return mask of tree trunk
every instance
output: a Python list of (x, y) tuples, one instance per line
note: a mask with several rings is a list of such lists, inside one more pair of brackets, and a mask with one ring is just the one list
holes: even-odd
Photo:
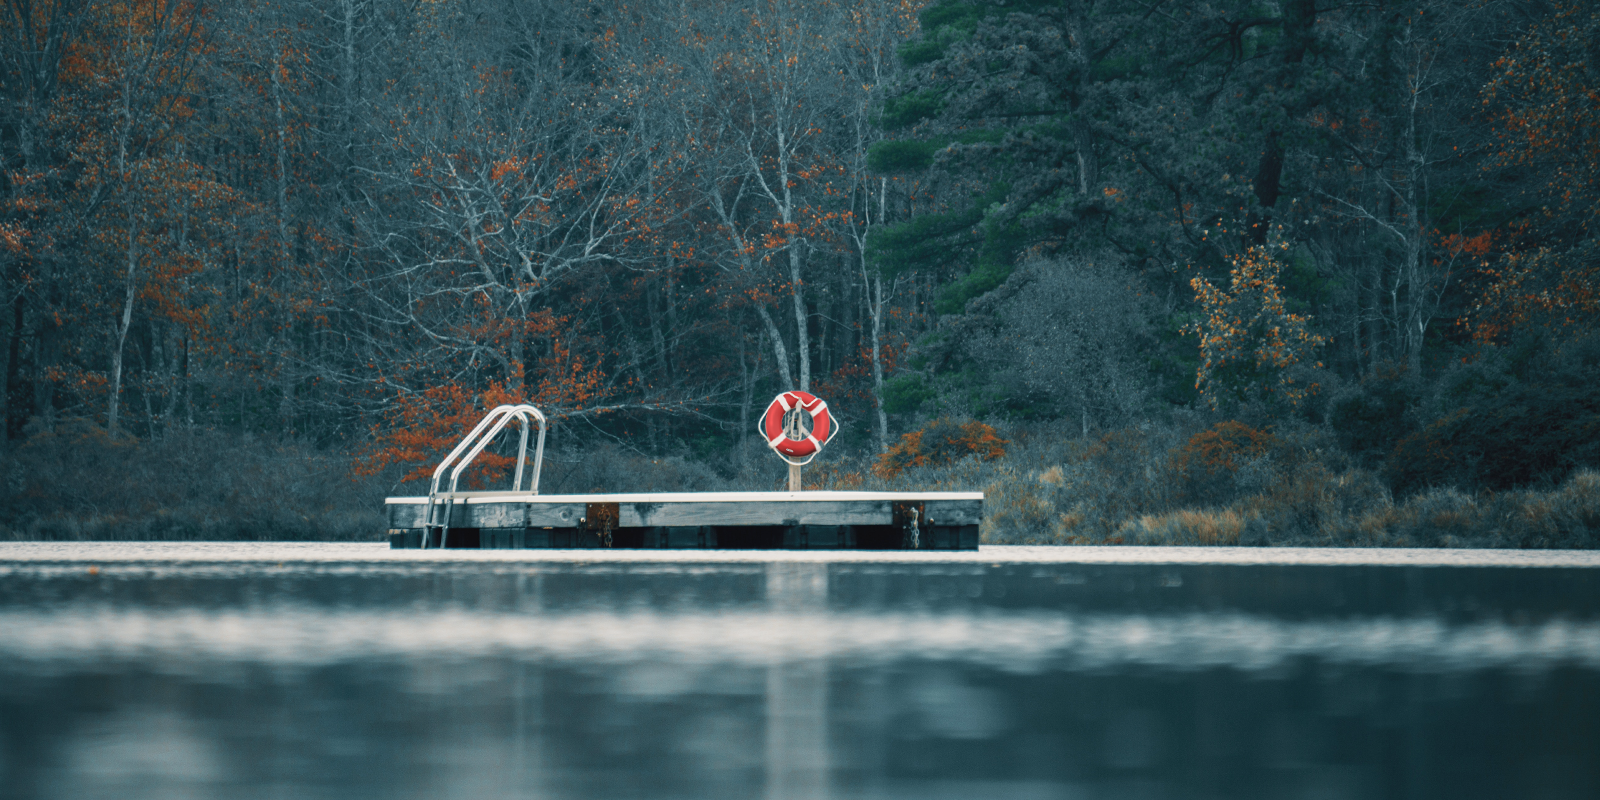
[[(344, 139), (342, 145), (344, 162), (342, 166), (347, 180), (353, 180), (355, 176), (355, 152), (356, 84), (357, 61), (355, 40), (357, 15), (356, 0), (345, 0), (341, 3), (342, 25), (340, 79), (343, 104), (342, 135)], [(353, 186), (343, 187), (347, 197), (353, 197)]]
[(871, 350), (874, 410), (875, 414), (877, 447), (880, 454), (888, 451), (888, 438), (886, 413), (883, 406), (883, 391), (884, 381), (882, 351), (882, 335), (884, 302), (882, 276), (875, 276), (871, 292), (869, 313), (871, 318), (872, 329)]
[(668, 354), (667, 338), (663, 329), (662, 320), (663, 312), (659, 309), (665, 298), (659, 298), (647, 279), (643, 286), (646, 315), (649, 325), (651, 340), (652, 359), (655, 367), (666, 385), (671, 385), (671, 372)]
[[(872, 396), (874, 407), (876, 444), (880, 454), (888, 451), (887, 417), (883, 405), (884, 376), (882, 350), (883, 320), (886, 301), (884, 294), (882, 274), (871, 274), (865, 251), (866, 236), (872, 226), (870, 188), (868, 188), (865, 206), (865, 229), (857, 239), (863, 282), (863, 294), (868, 306), (867, 310), (871, 323), (871, 346)], [(886, 218), (887, 178), (880, 178), (880, 189), (878, 223), (882, 223)]]
[(1420, 359), (1426, 326), (1423, 304), (1426, 300), (1426, 287), (1421, 263), (1422, 253), (1422, 232), (1416, 218), (1421, 211), (1413, 206), (1406, 245), (1406, 262), (1403, 268), (1407, 271), (1406, 314), (1401, 344), (1404, 348), (1407, 366), (1414, 374), (1418, 374), (1421, 367)]
[(155, 424), (156, 414), (147, 377), (156, 374), (151, 365), (157, 360), (155, 353), (147, 353), (145, 348), (139, 346), (139, 342), (135, 341), (132, 351), (137, 358), (137, 365), (141, 374), (147, 376), (146, 387), (139, 393), (145, 416), (145, 430), (152, 434), (158, 429)]
[(795, 388), (793, 377), (789, 364), (787, 351), (780, 331), (765, 306), (758, 303), (755, 307), (758, 314), (765, 326), (768, 334), (772, 338), (773, 350), (783, 384), (786, 390), (791, 390)]
[(190, 348), (189, 338), (186, 334), (183, 341), (183, 356), (182, 375), (186, 424), (192, 429), (194, 423), (193, 386), (191, 369)]
[[(808, 315), (805, 303), (801, 267), (801, 256), (798, 249), (792, 243), (789, 250), (790, 280), (792, 288), (792, 300), (797, 336), (796, 348), (799, 362), (799, 390), (810, 391), (810, 343), (808, 327)], [(785, 213), (787, 224), (789, 214)]]
[[(276, 128), (276, 183), (275, 192), (278, 241), (278, 277), (287, 284), (293, 280), (290, 265), (290, 243), (288, 229), (287, 186), (287, 128), (284, 111), (281, 50), (275, 47), (271, 69), (270, 83), (273, 97)], [(290, 433), (294, 430), (295, 408), (295, 382), (292, 368), (294, 342), (292, 318), (285, 311), (283, 344), (284, 352), (280, 362), (280, 395), (279, 414), (284, 433)]]
[(1423, 202), (1418, 196), (1419, 184), (1425, 180), (1425, 160), (1417, 145), (1417, 116), (1420, 87), (1413, 82), (1404, 135), (1405, 139), (1407, 174), (1405, 194), (1406, 225), (1404, 229), (1406, 258), (1403, 268), (1407, 272), (1406, 313), (1402, 338), (1408, 368), (1415, 374), (1420, 374), (1422, 350), (1428, 315), (1424, 307), (1429, 293), (1428, 281), (1423, 261), (1425, 257), (1424, 246)]
[(0, 453), (5, 450), (9, 440), (11, 408), (11, 398), (16, 386), (20, 357), (20, 339), (24, 322), (24, 298), (19, 290), (13, 300), (11, 317), (7, 339), (6, 360), (3, 383), (0, 383)]
[(833, 355), (829, 348), (829, 321), (833, 318), (831, 304), (827, 302), (828, 297), (827, 292), (818, 292), (817, 300), (818, 306), (814, 314), (820, 320), (816, 340), (817, 364), (818, 374), (825, 379), (835, 371), (835, 364)]
[(165, 360), (169, 366), (167, 383), (168, 387), (168, 393), (165, 406), (160, 414), (164, 424), (163, 427), (169, 429), (175, 426), (178, 408), (181, 401), (184, 382), (184, 359), (181, 347), (175, 347), (170, 345), (165, 350), (177, 350), (177, 352), (167, 356)]
[(1094, 141), (1093, 134), (1086, 122), (1074, 118), (1073, 129), (1075, 154), (1078, 166), (1080, 196), (1088, 199), (1098, 183), (1098, 164), (1094, 151)]
[(118, 433), (120, 402), (120, 394), (126, 338), (130, 325), (136, 291), (137, 263), (137, 229), (130, 219), (123, 304), (123, 308), (116, 327), (116, 344), (113, 352), (107, 421), (107, 432), (114, 436)]
[(55, 383), (50, 374), (55, 365), (60, 351), (61, 330), (46, 307), (45, 312), (36, 315), (37, 322), (33, 364), (33, 413), (41, 419), (46, 431), (53, 427), (53, 408)]
[(747, 360), (745, 336), (741, 333), (738, 337), (738, 357), (739, 361), (741, 394), (737, 460), (741, 473), (747, 466), (747, 447), (752, 401), (753, 385)]
[(282, 69), (281, 55), (275, 51), (271, 75), (271, 84), (275, 107), (276, 135), (276, 168), (277, 176), (276, 195), (279, 259), (281, 267), (286, 267), (289, 261), (289, 239), (288, 235), (286, 125), (280, 73)]

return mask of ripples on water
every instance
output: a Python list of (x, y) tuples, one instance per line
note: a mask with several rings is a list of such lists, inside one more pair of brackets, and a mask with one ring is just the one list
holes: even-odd
[(675, 553), (416, 553), (363, 545), (17, 545), (0, 545), (0, 797), (571, 797), (575, 798), (1600, 797), (1600, 566), (1588, 553), (998, 548), (963, 554)]

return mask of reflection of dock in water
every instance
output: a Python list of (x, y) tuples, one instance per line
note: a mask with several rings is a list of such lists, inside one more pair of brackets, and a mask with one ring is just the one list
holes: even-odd
[(431, 497), (396, 497), (386, 500), (392, 548), (436, 547), (502, 549), (572, 548), (911, 549), (976, 550), (983, 503), (982, 492), (860, 492), (838, 491), (541, 495), (521, 491), (446, 492)]
[[(767, 667), (766, 694), (766, 799), (771, 800), (818, 800), (829, 796), (828, 671), (825, 653), (790, 653), (788, 658), (776, 659)], [(773, 611), (785, 614), (826, 614), (828, 594), (828, 565), (818, 563), (773, 563), (766, 566), (766, 594)]]

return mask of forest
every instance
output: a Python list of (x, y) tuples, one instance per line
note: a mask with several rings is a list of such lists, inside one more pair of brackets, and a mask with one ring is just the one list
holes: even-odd
[[(553, 417), (546, 491), (778, 488), (784, 468), (752, 431), (772, 395), (797, 388), (826, 398), (843, 431), (806, 476), (808, 488), (913, 486), (987, 490), (985, 542), (1600, 546), (1600, 9), (1536, 0), (942, 0), (232, 0), (2, 0), (0, 21), (0, 538), (376, 538), (383, 495), (407, 492), (490, 406), (531, 401)], [(499, 482), (504, 456), (488, 458), (476, 481)]]

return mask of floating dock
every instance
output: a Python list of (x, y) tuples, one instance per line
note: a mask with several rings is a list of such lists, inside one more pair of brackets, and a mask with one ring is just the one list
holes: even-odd
[[(545, 548), (894, 549), (977, 550), (983, 502), (982, 492), (855, 492), (819, 491), (545, 495), (538, 492), (548, 422), (534, 405), (510, 404), (494, 407), (434, 470), (427, 496), (387, 498), (390, 548), (540, 549)], [(461, 474), (513, 420), (521, 429), (511, 491), (459, 491)], [(536, 421), (538, 434), (528, 489), (523, 491), (530, 431)], [(796, 414), (825, 414), (825, 404), (815, 400), (815, 409), (782, 407)], [(797, 461), (791, 463), (791, 488), (798, 489)], [(812, 397), (790, 391), (773, 403), (790, 396)]]
[(391, 548), (472, 548), (495, 549), (583, 548), (898, 549), (976, 550), (983, 503), (982, 492), (862, 492), (836, 491), (548, 495), (511, 491), (481, 491), (386, 499)]

